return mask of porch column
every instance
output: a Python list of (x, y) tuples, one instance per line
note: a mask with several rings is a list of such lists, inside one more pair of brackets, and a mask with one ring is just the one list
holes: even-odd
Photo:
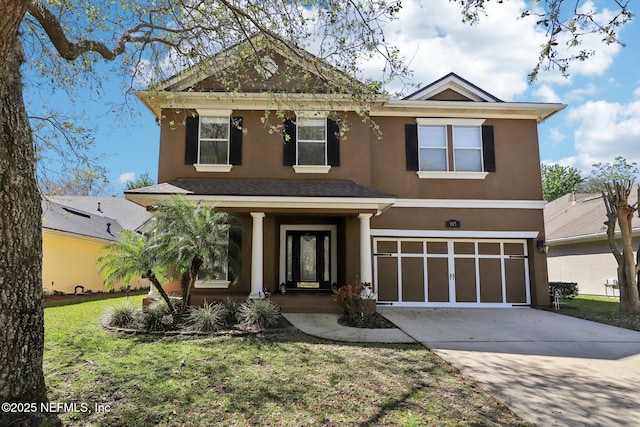
[(360, 281), (365, 282), (372, 283), (372, 252), (370, 234), (370, 220), (373, 214), (367, 213), (358, 214), (360, 221)]
[(252, 236), (251, 276), (251, 290), (249, 298), (254, 299), (262, 298), (264, 281), (263, 278), (263, 220), (266, 214), (262, 212), (250, 212), (253, 219)]

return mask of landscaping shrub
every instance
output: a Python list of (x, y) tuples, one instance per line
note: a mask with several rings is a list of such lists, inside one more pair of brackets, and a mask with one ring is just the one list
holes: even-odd
[(205, 301), (203, 307), (190, 307), (185, 322), (194, 329), (201, 332), (212, 332), (221, 328), (226, 322), (227, 310), (223, 304), (209, 304)]
[(275, 304), (268, 300), (252, 299), (242, 303), (238, 309), (237, 315), (240, 326), (251, 328), (265, 328), (277, 325), (280, 318), (280, 308)]
[(553, 301), (553, 295), (554, 289), (559, 289), (561, 298), (572, 299), (577, 296), (578, 296), (579, 292), (578, 288), (578, 284), (574, 282), (549, 282), (549, 290), (551, 301)]
[(226, 296), (221, 302), (222, 306), (226, 309), (226, 314), (225, 323), (228, 325), (233, 325), (238, 323), (237, 313), (243, 301), (236, 299), (229, 297), (231, 296)]
[(136, 309), (129, 301), (120, 304), (114, 305), (106, 309), (103, 314), (102, 319), (103, 324), (118, 327), (125, 327), (130, 325), (134, 321)]
[(168, 306), (164, 300), (158, 300), (149, 305), (143, 315), (143, 325), (145, 330), (150, 331), (157, 331), (164, 330), (167, 323), (167, 321), (165, 321), (165, 317), (170, 315), (170, 312)]
[(376, 304), (375, 295), (371, 290), (370, 284), (366, 283), (361, 283), (356, 286), (348, 285), (338, 288), (335, 292), (338, 305), (342, 315), (340, 321), (345, 325), (357, 327), (385, 327), (383, 319), (376, 311)]

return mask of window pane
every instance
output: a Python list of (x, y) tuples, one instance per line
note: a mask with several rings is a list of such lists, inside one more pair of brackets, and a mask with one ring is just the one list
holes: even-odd
[(420, 147), (446, 147), (446, 126), (418, 126), (418, 138)]
[(228, 139), (229, 131), (229, 117), (200, 117), (200, 139)]
[(454, 147), (458, 148), (465, 147), (481, 148), (481, 132), (480, 127), (461, 127), (455, 126), (453, 130)]
[(326, 137), (325, 134), (326, 123), (326, 119), (316, 119), (301, 118), (297, 119), (298, 133), (298, 140), (306, 140), (325, 141)]
[(446, 149), (428, 149), (422, 148), (419, 150), (420, 158), (420, 171), (448, 171), (447, 162)]
[(312, 235), (304, 235), (300, 240), (300, 281), (316, 281), (316, 260), (317, 262), (316, 253), (317, 245), (316, 240), (316, 236)]
[(298, 165), (326, 165), (325, 156), (325, 143), (305, 142), (298, 142)]
[(323, 280), (328, 282), (329, 280), (330, 282), (330, 237), (328, 236), (324, 236), (324, 271)]
[(199, 164), (227, 164), (227, 141), (200, 141), (200, 155)]
[(455, 171), (482, 171), (481, 151), (474, 149), (468, 149), (464, 150), (454, 150), (455, 162)]

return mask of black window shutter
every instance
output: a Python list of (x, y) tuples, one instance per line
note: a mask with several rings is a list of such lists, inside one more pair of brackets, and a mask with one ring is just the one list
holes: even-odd
[(484, 172), (496, 172), (495, 154), (494, 143), (494, 130), (493, 126), (487, 126), (482, 126), (482, 142), (484, 165)]
[(232, 165), (241, 165), (242, 163), (242, 117), (231, 117), (230, 132), (229, 163)]
[(328, 165), (333, 166), (340, 166), (339, 126), (337, 121), (333, 119), (327, 119), (327, 161)]
[(187, 165), (192, 165), (198, 162), (198, 157), (199, 128), (199, 120), (198, 116), (192, 116), (190, 115), (186, 117), (185, 128), (186, 126), (185, 150), (185, 154), (184, 163)]
[[(284, 133), (285, 137), (283, 142), (283, 166), (292, 166), (296, 164), (296, 125), (292, 119), (284, 119)], [(288, 140), (286, 137), (288, 135)]]
[(418, 129), (417, 124), (405, 124), (405, 136), (406, 158), (406, 170), (411, 171), (419, 171), (418, 154)]
[(233, 282), (240, 280), (241, 262), (242, 231), (238, 227), (232, 226), (229, 231), (228, 258), (228, 279)]

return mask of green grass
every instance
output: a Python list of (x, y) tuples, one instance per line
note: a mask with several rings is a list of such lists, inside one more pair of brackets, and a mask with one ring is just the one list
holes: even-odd
[[(60, 415), (65, 425), (118, 426), (212, 426), (360, 426), (378, 425), (401, 426), (479, 426), (528, 425), (453, 368), (419, 345), (342, 344), (313, 338), (296, 331), (239, 337), (225, 336), (195, 339), (171, 337), (119, 337), (103, 330), (97, 322), (103, 310), (119, 300), (104, 300), (45, 309), (45, 346), (44, 365), (50, 401), (83, 404), (92, 409), (97, 403), (109, 408), (109, 412), (93, 413), (70, 412)], [(142, 296), (131, 298), (134, 304), (140, 304)]]
[(610, 325), (640, 331), (640, 315), (620, 313), (619, 308), (619, 299), (589, 295), (581, 295), (571, 300), (562, 300), (568, 307), (560, 309), (559, 313)]

